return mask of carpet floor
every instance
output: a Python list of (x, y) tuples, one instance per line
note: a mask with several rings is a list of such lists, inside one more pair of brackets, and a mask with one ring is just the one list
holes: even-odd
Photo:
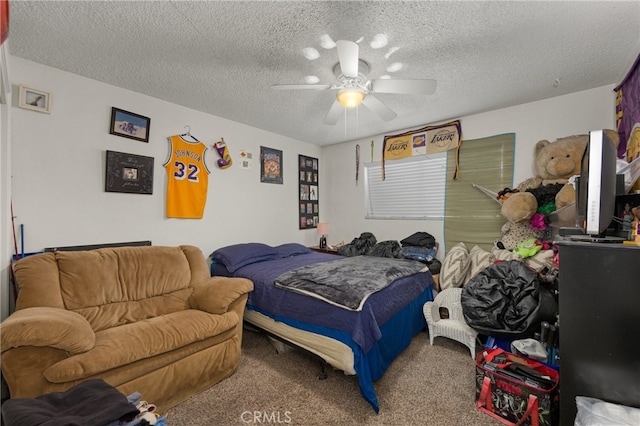
[(374, 384), (380, 405), (380, 411), (377, 415), (360, 394), (356, 377), (327, 368), (328, 378), (319, 381), (320, 365), (317, 359), (300, 350), (294, 348), (278, 355), (266, 335), (245, 328), (243, 336), (241, 364), (235, 374), (203, 392), (194, 396), (167, 412), (167, 424), (172, 426), (265, 424), (316, 425), (415, 425), (451, 426), (502, 425), (498, 422), (475, 408), (475, 364), (465, 346), (445, 338), (437, 338), (430, 347), (427, 333), (423, 332), (414, 338), (411, 344), (393, 363), (382, 378)]

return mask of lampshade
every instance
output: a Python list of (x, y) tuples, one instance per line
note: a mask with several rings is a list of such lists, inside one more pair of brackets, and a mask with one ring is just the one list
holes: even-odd
[(365, 98), (365, 94), (362, 90), (356, 89), (343, 89), (338, 92), (337, 97), (338, 102), (347, 108), (353, 108), (359, 106)]
[(317, 234), (320, 235), (327, 235), (329, 232), (329, 224), (327, 223), (318, 223), (317, 228)]

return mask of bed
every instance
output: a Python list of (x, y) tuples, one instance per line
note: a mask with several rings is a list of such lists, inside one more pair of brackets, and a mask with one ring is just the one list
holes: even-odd
[(320, 357), (335, 369), (342, 370), (345, 374), (356, 375), (362, 396), (379, 413), (379, 405), (373, 383), (381, 378), (391, 363), (410, 343), (414, 336), (426, 328), (422, 308), (427, 301), (433, 300), (433, 280), (428, 269), (393, 280), (388, 286), (367, 296), (359, 309), (347, 309), (310, 296), (276, 286), (276, 279), (293, 270), (348, 259), (341, 256), (315, 252), (297, 243), (290, 243), (275, 247), (260, 243), (243, 243), (220, 248), (211, 254), (211, 274), (247, 278), (254, 282), (254, 291), (249, 294), (244, 320), (249, 324)]

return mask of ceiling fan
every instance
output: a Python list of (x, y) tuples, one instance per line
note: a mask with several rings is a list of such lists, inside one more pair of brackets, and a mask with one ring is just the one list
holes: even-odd
[(413, 94), (429, 95), (434, 93), (436, 88), (436, 81), (431, 79), (386, 79), (368, 80), (367, 75), (370, 69), (367, 63), (359, 58), (359, 44), (350, 41), (340, 40), (336, 42), (339, 61), (334, 67), (333, 71), (337, 78), (335, 84), (304, 84), (300, 85), (284, 84), (277, 84), (272, 86), (273, 89), (284, 90), (291, 89), (338, 90), (336, 98), (323, 122), (328, 125), (336, 125), (343, 107), (353, 108), (363, 104), (385, 121), (389, 121), (397, 117), (396, 113), (371, 94), (378, 93)]

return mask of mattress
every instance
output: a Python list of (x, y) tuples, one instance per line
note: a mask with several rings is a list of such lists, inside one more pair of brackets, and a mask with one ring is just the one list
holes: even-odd
[(246, 309), (244, 317), (245, 321), (253, 325), (318, 356), (334, 368), (342, 371), (348, 375), (355, 375), (356, 373), (354, 366), (354, 354), (350, 347), (343, 343), (332, 338), (291, 326), (251, 309)]

